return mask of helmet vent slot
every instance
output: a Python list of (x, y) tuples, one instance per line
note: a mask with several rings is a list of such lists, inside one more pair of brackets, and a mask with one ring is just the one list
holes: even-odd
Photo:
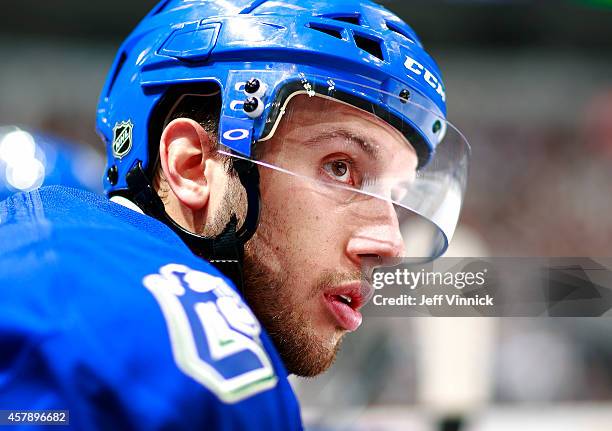
[(330, 19), (347, 23), (355, 25), (361, 25), (361, 16), (357, 14), (358, 15), (342, 15), (338, 16), (338, 15), (325, 16), (325, 17)]
[(314, 23), (309, 23), (308, 27), (312, 29), (329, 35), (334, 37), (338, 39), (343, 39), (342, 32), (340, 29), (338, 29), (328, 26), (320, 24)]
[(357, 47), (375, 57), (383, 61), (386, 59), (384, 59), (383, 50), (381, 45), (381, 41), (377, 40), (357, 34), (354, 34), (354, 39)]
[(396, 33), (411, 42), (414, 42), (414, 38), (409, 36), (405, 31), (395, 24), (389, 21), (386, 21), (386, 25), (388, 29)]

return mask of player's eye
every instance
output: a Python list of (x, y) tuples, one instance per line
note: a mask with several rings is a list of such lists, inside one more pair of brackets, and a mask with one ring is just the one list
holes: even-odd
[(346, 160), (334, 160), (324, 164), (323, 169), (328, 176), (332, 179), (346, 184), (353, 185), (355, 184), (354, 181), (352, 169), (351, 162)]

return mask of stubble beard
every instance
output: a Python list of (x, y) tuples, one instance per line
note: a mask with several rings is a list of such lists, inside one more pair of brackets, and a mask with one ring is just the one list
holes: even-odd
[[(291, 287), (286, 278), (270, 269), (259, 255), (253, 252), (252, 247), (247, 247), (245, 252), (244, 271), (244, 293), (248, 303), (274, 343), (289, 373), (304, 377), (314, 377), (326, 371), (334, 362), (341, 345), (343, 335), (337, 330), (338, 334), (331, 339), (324, 339), (317, 334), (307, 313), (291, 294)], [(327, 281), (322, 280), (313, 290), (310, 298), (319, 295), (327, 285)]]

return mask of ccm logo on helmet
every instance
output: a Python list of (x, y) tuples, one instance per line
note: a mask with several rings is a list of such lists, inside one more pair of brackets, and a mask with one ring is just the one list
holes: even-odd
[(411, 72), (418, 76), (422, 76), (425, 81), (439, 94), (444, 102), (446, 101), (446, 97), (444, 89), (442, 83), (428, 70), (421, 64), (419, 62), (408, 56), (404, 64), (407, 69)]

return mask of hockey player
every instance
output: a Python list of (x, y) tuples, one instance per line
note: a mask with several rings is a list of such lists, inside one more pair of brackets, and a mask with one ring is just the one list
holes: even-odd
[(87, 193), (58, 187), (14, 196), (0, 206), (0, 286), (4, 289), (0, 304), (3, 379), (0, 383), (0, 405), (5, 409), (70, 409), (70, 421), (80, 428), (300, 429), (298, 405), (286, 379), (287, 373), (313, 377), (330, 367), (344, 334), (356, 330), (362, 319), (359, 311), (372, 292), (362, 273), (364, 259), (413, 255), (433, 259), (445, 250), (457, 223), (464, 190), (469, 148), (462, 135), (446, 122), (446, 94), (439, 71), (410, 27), (386, 9), (367, 0), (207, 1), (165, 0), (148, 15), (121, 46), (99, 101), (97, 126), (109, 154), (104, 186), (110, 201)]

